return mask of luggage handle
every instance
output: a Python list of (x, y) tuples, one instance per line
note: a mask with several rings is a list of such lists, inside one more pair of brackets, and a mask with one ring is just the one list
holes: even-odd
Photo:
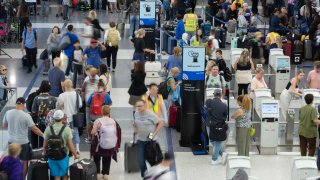
[(91, 162), (86, 162), (83, 160), (81, 160), (81, 163), (85, 165), (89, 165), (90, 163)]

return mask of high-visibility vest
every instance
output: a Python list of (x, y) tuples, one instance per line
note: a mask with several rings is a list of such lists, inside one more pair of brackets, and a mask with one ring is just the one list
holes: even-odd
[(197, 15), (195, 14), (186, 14), (185, 27), (185, 31), (188, 32), (194, 32), (196, 31), (197, 23)]
[(156, 113), (158, 117), (161, 117), (161, 111), (163, 100), (162, 95), (158, 94), (156, 99), (155, 102), (152, 102), (151, 97), (150, 99), (148, 95), (143, 96), (143, 100), (147, 103), (147, 109), (149, 109), (155, 113), (155, 115)]
[(196, 37), (193, 38), (195, 39), (191, 42), (191, 46), (199, 46), (201, 45), (200, 40), (201, 42), (200, 38), (198, 42)]

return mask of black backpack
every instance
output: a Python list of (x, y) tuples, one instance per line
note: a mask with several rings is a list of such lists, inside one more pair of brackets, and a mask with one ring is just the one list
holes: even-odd
[(66, 126), (64, 125), (61, 129), (58, 135), (56, 135), (54, 131), (53, 126), (50, 126), (51, 135), (49, 136), (48, 141), (48, 148), (46, 154), (47, 158), (49, 158), (53, 160), (60, 160), (66, 157), (66, 155), (67, 155), (64, 147), (64, 143), (62, 137), (62, 133), (64, 130)]
[(228, 67), (226, 67), (224, 71), (224, 75), (223, 73), (224, 77), (224, 78), (226, 82), (230, 82), (232, 79), (232, 73)]
[(163, 98), (163, 99), (167, 99), (169, 94), (168, 90), (167, 89), (167, 81), (163, 81), (165, 82), (161, 82), (159, 86), (159, 89), (158, 94), (161, 94)]
[(26, 107), (29, 112), (31, 112), (34, 99), (36, 98), (34, 97), (36, 97), (41, 93), (38, 91), (36, 91), (30, 94), (29, 95), (26, 101)]

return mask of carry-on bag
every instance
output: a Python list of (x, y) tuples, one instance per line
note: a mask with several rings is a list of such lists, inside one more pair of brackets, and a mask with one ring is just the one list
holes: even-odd
[(49, 180), (49, 170), (48, 163), (47, 161), (39, 160), (31, 160), (29, 164), (27, 180)]
[(204, 37), (209, 37), (210, 35), (211, 28), (211, 24), (210, 21), (206, 21), (202, 23), (201, 26), (203, 33)]
[(237, 43), (239, 38), (237, 37), (231, 37), (231, 49), (237, 48)]
[(131, 142), (126, 142), (125, 145), (124, 152), (124, 156), (125, 172), (129, 173), (134, 172), (138, 172), (140, 169), (139, 163), (137, 155), (137, 148), (135, 142), (135, 134), (133, 134), (133, 141)]
[(176, 122), (177, 114), (178, 106), (174, 105), (171, 105), (169, 109), (169, 127), (172, 128), (176, 126)]
[(219, 42), (219, 47), (221, 48), (225, 48), (226, 40), (226, 33), (225, 29), (221, 28), (217, 28), (215, 32), (215, 37)]
[(171, 55), (173, 54), (173, 49), (176, 45), (177, 47), (177, 40), (173, 37), (169, 37), (168, 40), (168, 49), (167, 53)]
[(162, 51), (168, 52), (168, 37), (169, 39), (168, 31), (167, 31), (163, 29), (162, 34), (163, 32), (162, 41)]
[(291, 57), (292, 57), (292, 42), (289, 40), (287, 41), (283, 44), (284, 54), (285, 55)]
[(160, 77), (161, 68), (162, 70), (161, 63), (158, 61), (149, 61), (145, 62), (145, 73), (146, 71), (145, 85), (150, 85), (152, 83), (156, 83), (158, 85), (163, 81), (161, 75)]
[(71, 165), (69, 169), (70, 169), (70, 180), (97, 180), (97, 170), (95, 162), (89, 159), (83, 159)]
[(145, 147), (145, 158), (149, 163), (152, 166), (156, 165), (162, 162), (163, 158), (163, 156), (159, 143), (155, 141), (152, 140), (146, 144)]
[(182, 107), (181, 106), (177, 106), (176, 122), (175, 128), (179, 133), (181, 129), (182, 114)]

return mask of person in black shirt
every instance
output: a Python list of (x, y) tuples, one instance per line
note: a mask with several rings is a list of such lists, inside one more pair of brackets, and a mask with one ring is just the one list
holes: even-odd
[(226, 68), (227, 67), (226, 64), (225, 60), (223, 59), (222, 52), (219, 48), (217, 51), (216, 49), (216, 58), (217, 58), (215, 62), (218, 66), (220, 71), (219, 74), (222, 75), (223, 75)]
[(259, 64), (263, 64), (265, 63), (264, 54), (263, 43), (261, 39), (263, 35), (262, 34), (261, 32), (256, 32), (255, 34), (255, 38), (253, 39), (249, 42), (250, 50), (250, 58), (253, 62), (254, 64), (254, 68), (256, 68), (256, 65)]
[(144, 62), (144, 53), (146, 52), (154, 54), (155, 53), (154, 50), (147, 49), (145, 46), (144, 38), (145, 36), (145, 30), (143, 29), (139, 29), (137, 32), (136, 38), (134, 40), (134, 46), (135, 50), (133, 56), (133, 60), (138, 60)]

